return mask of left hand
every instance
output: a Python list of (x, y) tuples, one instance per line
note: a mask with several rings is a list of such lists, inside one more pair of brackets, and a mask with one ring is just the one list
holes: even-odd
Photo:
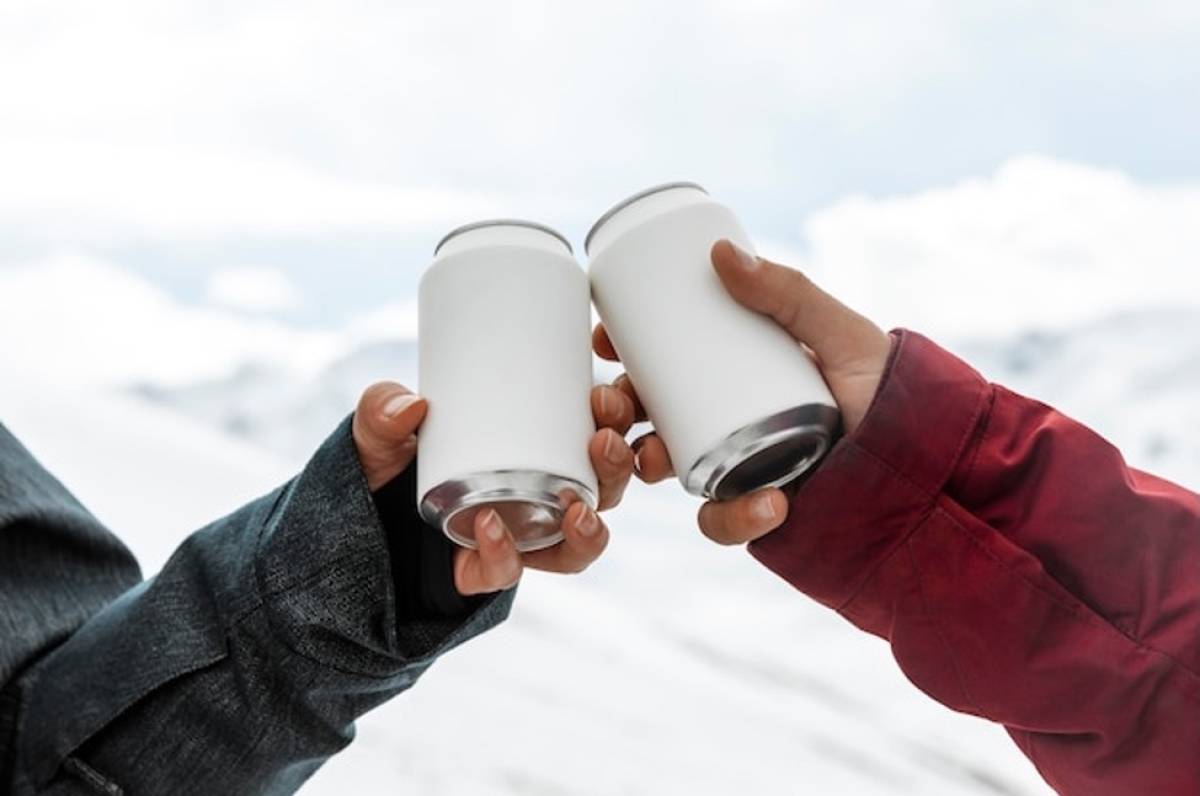
[[(525, 567), (561, 573), (579, 573), (599, 557), (608, 543), (609, 531), (596, 512), (580, 501), (569, 505), (562, 524), (564, 539), (553, 547), (524, 554), (517, 552), (513, 539), (500, 517), (492, 510), (477, 513), (475, 533), (480, 548), (455, 550), (454, 575), (456, 589), (464, 596), (503, 590), (517, 584)], [(353, 418), (353, 436), (370, 490), (377, 490), (410, 466), (417, 453), (417, 432), (427, 410), (427, 402), (403, 386), (392, 382), (380, 382), (369, 387), (362, 395)], [(589, 455), (599, 483), (599, 511), (618, 505), (633, 472), (634, 455), (624, 436), (634, 422), (635, 407), (631, 398), (620, 390), (605, 384), (592, 388), (591, 406), (598, 430), (589, 441)]]

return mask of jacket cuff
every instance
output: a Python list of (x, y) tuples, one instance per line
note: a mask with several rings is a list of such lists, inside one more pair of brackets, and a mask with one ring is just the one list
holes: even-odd
[(429, 532), (424, 528), (386, 528), (363, 474), (351, 433), (351, 418), (347, 418), (320, 448), (302, 472), (282, 494), (258, 541), (257, 589), (281, 636), (293, 650), (326, 666), (374, 677), (388, 677), (410, 664), (426, 662), (505, 619), (511, 606), (512, 591), (502, 592), (462, 604), (450, 615), (436, 611), (412, 610), (410, 583), (397, 584), (397, 576), (408, 574), (446, 579), (449, 572), (426, 573), (410, 570), (410, 561), (393, 561), (393, 556), (406, 553), (405, 545), (394, 545), (389, 534)]
[(907, 330), (892, 331), (892, 348), (877, 392), (861, 425), (851, 434), (840, 440), (812, 475), (801, 483), (792, 496), (787, 520), (780, 528), (752, 543), (748, 549), (755, 558), (797, 588), (832, 608), (841, 609), (860, 591), (874, 572), (928, 513), (974, 435), (991, 401), (991, 387), (976, 371), (923, 336)]
[(425, 522), (417, 508), (416, 472), (418, 464), (415, 460), (409, 467), (374, 493), (374, 503), (387, 536), (395, 590), (397, 617), (400, 622), (460, 618), (466, 615), (482, 601), (480, 597), (464, 597), (458, 593), (454, 580), (454, 553), (458, 548), (440, 529)]

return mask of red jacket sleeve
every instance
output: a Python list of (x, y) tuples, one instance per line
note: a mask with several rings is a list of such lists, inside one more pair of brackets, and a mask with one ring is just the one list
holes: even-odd
[(1128, 467), (1116, 449), (1092, 431), (1044, 405), (986, 382), (971, 368), (917, 333), (895, 332), (892, 355), (874, 402), (859, 429), (839, 442), (819, 469), (795, 491), (786, 525), (751, 545), (750, 553), (797, 588), (840, 613), (860, 628), (887, 639), (900, 666), (913, 684), (949, 707), (1002, 723), (1047, 781), (1063, 795), (1200, 795), (1200, 497), (1178, 486)]

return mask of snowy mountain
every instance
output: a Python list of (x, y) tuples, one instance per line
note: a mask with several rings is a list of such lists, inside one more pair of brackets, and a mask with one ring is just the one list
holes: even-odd
[(338, 358), (313, 376), (285, 368), (258, 363), (244, 364), (229, 377), (174, 386), (143, 382), (131, 388), (136, 395), (158, 404), (175, 409), (234, 436), (282, 454), (299, 466), (341, 417), (352, 411), (364, 386), (388, 378), (416, 387), (417, 352), (414, 340), (371, 341)]

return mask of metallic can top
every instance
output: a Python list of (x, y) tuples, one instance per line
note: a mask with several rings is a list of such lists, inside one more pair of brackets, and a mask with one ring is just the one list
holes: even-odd
[(689, 181), (676, 181), (656, 185), (638, 192), (617, 203), (604, 213), (591, 227), (585, 238), (584, 249), (587, 254), (592, 239), (596, 232), (622, 210), (639, 201), (653, 195), (669, 190), (681, 188), (695, 189), (707, 194), (706, 189), (698, 183)]
[(542, 232), (552, 236), (562, 242), (569, 253), (574, 254), (571, 244), (562, 234), (550, 227), (536, 222), (519, 219), (506, 219), (500, 218), (477, 221), (460, 226), (447, 233), (436, 245), (433, 253), (435, 257), (446, 242), (457, 236), (477, 229), (500, 226), (517, 227), (522, 227)]
[(497, 511), (511, 531), (518, 551), (528, 552), (555, 544), (563, 538), (561, 527), (566, 510), (574, 502), (581, 501), (594, 508), (597, 504), (596, 494), (586, 485), (569, 477), (536, 470), (510, 469), (475, 473), (447, 480), (430, 490), (420, 499), (419, 512), (428, 523), (441, 528), (444, 534), (456, 543), (469, 548), (477, 548), (474, 530), (474, 519), (477, 512), (486, 508)]

